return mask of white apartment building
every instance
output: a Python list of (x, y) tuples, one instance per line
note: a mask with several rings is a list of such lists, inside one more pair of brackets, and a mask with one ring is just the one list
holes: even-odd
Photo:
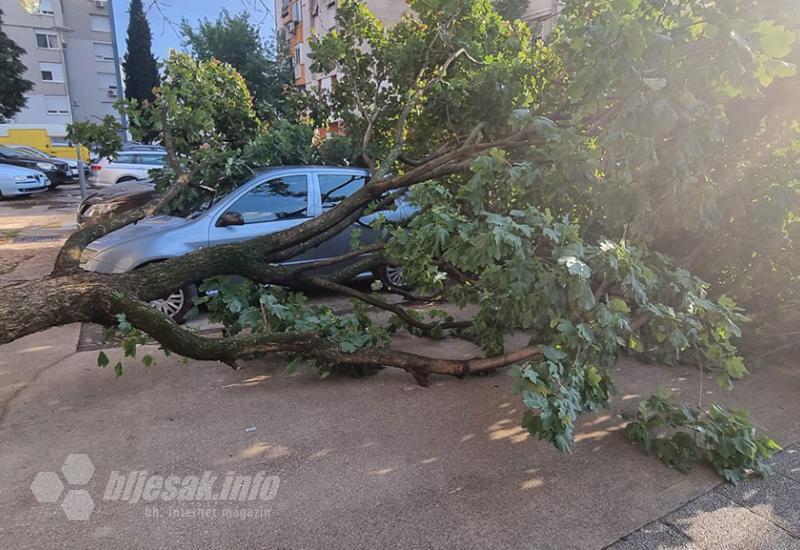
[(112, 104), (121, 96), (121, 80), (113, 21), (113, 12), (109, 0), (2, 0), (4, 32), (27, 52), (21, 60), (27, 68), (25, 77), (34, 83), (34, 88), (27, 94), (27, 104), (11, 123), (0, 125), (0, 130), (11, 128), (44, 128), (53, 139), (65, 135), (67, 124), (74, 121), (96, 121), (108, 114), (119, 116)]

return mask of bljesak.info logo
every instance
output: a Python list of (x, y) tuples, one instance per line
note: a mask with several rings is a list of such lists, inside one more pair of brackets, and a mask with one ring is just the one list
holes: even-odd
[[(149, 517), (197, 518), (261, 519), (270, 517), (270, 510), (262, 505), (276, 498), (280, 483), (279, 476), (268, 476), (265, 471), (259, 471), (252, 475), (243, 475), (229, 470), (223, 475), (209, 470), (197, 475), (167, 475), (151, 474), (145, 470), (120, 471), (114, 470), (109, 473), (100, 502), (107, 502), (145, 505), (145, 515)], [(37, 473), (29, 488), (39, 503), (59, 504), (68, 520), (88, 520), (98, 505), (86, 487), (95, 474), (95, 467), (87, 454), (70, 454), (64, 461), (60, 472), (47, 471)]]

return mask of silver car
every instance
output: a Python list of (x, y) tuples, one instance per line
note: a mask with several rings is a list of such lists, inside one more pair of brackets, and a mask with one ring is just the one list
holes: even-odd
[(40, 171), (30, 169), (6, 164), (0, 164), (0, 199), (15, 196), (25, 196), (34, 193), (45, 191), (50, 185), (50, 181), (45, 174)]
[(136, 149), (134, 150), (121, 150), (113, 159), (103, 158), (91, 164), (90, 170), (91, 174), (88, 183), (94, 187), (104, 187), (128, 181), (147, 179), (150, 170), (162, 168), (165, 164), (166, 152), (162, 150)]
[[(369, 179), (369, 172), (363, 169), (314, 166), (268, 168), (264, 170), (228, 195), (208, 204), (205, 208), (184, 217), (161, 215), (150, 217), (106, 235), (90, 244), (81, 257), (81, 267), (86, 270), (107, 273), (127, 272), (149, 264), (211, 246), (240, 241), (291, 228), (319, 215), (340, 203), (343, 199), (362, 187)], [(307, 262), (348, 253), (353, 229), (360, 227), (362, 242), (374, 241), (375, 234), (368, 224), (381, 214), (389, 221), (397, 221), (411, 213), (411, 207), (399, 200), (397, 210), (373, 213), (361, 219), (350, 228), (318, 246), (308, 250), (287, 263)], [(179, 321), (192, 306), (191, 300), (198, 292), (193, 284), (151, 304)], [(398, 268), (383, 267), (380, 274), (386, 284), (401, 287), (401, 273)]]

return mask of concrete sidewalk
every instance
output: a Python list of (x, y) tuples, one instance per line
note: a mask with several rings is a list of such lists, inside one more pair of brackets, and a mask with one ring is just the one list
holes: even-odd
[(794, 444), (773, 459), (773, 474), (767, 479), (753, 481), (736, 487), (722, 483), (711, 490), (659, 519), (624, 537), (607, 548), (610, 550), (633, 550), (659, 548), (670, 548), (691, 550), (705, 548), (717, 548), (729, 550), (743, 549), (800, 549), (800, 444)]
[[(145, 548), (207, 547), (212, 548), (600, 548), (614, 543), (618, 548), (669, 548), (797, 548), (797, 518), (789, 512), (800, 498), (793, 485), (746, 485), (736, 491), (761, 491), (759, 496), (731, 492), (709, 468), (699, 467), (688, 477), (669, 469), (625, 441), (620, 411), (632, 411), (638, 399), (660, 384), (697, 396), (697, 371), (623, 361), (615, 373), (621, 392), (612, 409), (586, 418), (577, 433), (576, 451), (569, 456), (530, 438), (519, 426), (521, 407), (505, 374), (464, 380), (436, 379), (428, 390), (416, 386), (407, 374), (388, 370), (362, 380), (336, 376), (321, 381), (313, 373), (286, 374), (284, 362), (272, 357), (238, 372), (211, 362), (182, 364), (177, 358), (161, 358), (151, 370), (131, 364), (120, 379), (95, 366), (96, 352), (70, 353), (79, 338), (77, 325), (48, 331), (1, 348), (0, 380), (16, 389), (4, 394), (4, 411), (0, 425), (0, 518), (0, 537), (6, 548), (94, 547)], [(277, 476), (281, 483), (276, 498), (268, 502), (170, 502), (138, 503), (102, 500), (113, 471), (185, 476), (210, 471), (222, 478), (228, 473)], [(761, 368), (729, 394), (707, 383), (708, 398), (751, 408), (756, 421), (783, 443), (800, 439), (800, 376), (795, 368), (772, 366)], [(87, 485), (66, 485), (65, 490), (86, 490), (96, 505), (87, 521), (69, 521), (63, 512), (64, 492), (52, 503), (37, 502), (30, 487), (38, 472), (57, 472), (69, 454), (87, 454), (96, 468)], [(240, 508), (261, 516), (247, 519), (220, 516)], [(197, 510), (211, 506), (219, 517), (197, 517)], [(791, 454), (785, 475), (795, 475)], [(778, 484), (789, 478), (775, 476), (765, 483)], [(421, 341), (406, 342), (420, 352)]]

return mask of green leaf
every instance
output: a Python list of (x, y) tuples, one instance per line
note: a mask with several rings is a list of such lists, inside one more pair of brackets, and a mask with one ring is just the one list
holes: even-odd
[(98, 367), (105, 367), (110, 363), (109, 359), (105, 353), (106, 352), (100, 351), (97, 358), (97, 363)]
[(771, 21), (762, 21), (757, 28), (760, 35), (760, 41), (761, 51), (770, 58), (780, 59), (788, 55), (792, 52), (792, 47), (796, 40), (796, 36), (794, 32), (787, 30), (785, 26), (781, 25), (777, 25)]
[(591, 269), (584, 262), (573, 256), (567, 256), (559, 258), (559, 263), (566, 266), (570, 274), (577, 275), (584, 279), (588, 279), (591, 275)]
[(545, 357), (552, 361), (557, 362), (567, 357), (567, 354), (563, 351), (554, 347), (550, 346), (542, 346), (542, 351)]
[(628, 314), (632, 311), (630, 309), (625, 301), (619, 298), (614, 298), (609, 301), (608, 305), (609, 309), (617, 313)]
[(137, 345), (135, 340), (131, 338), (126, 338), (122, 343), (123, 350), (126, 357), (136, 357), (136, 351)]
[(123, 366), (121, 362), (117, 362), (114, 366), (114, 370), (115, 378), (118, 378), (122, 376), (123, 372)]

